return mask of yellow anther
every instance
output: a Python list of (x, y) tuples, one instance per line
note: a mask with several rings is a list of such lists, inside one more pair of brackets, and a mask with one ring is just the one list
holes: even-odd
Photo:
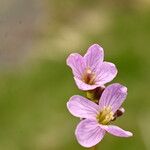
[(113, 116), (114, 114), (111, 109), (111, 107), (104, 107), (103, 109), (97, 117), (97, 119), (100, 124), (104, 124), (104, 125), (109, 123), (109, 122), (115, 118)]

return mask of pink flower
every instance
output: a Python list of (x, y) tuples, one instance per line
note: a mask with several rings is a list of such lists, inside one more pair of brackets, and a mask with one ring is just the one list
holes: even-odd
[(97, 44), (94, 44), (88, 49), (86, 54), (82, 57), (80, 54), (76, 53), (70, 54), (67, 59), (67, 65), (72, 69), (74, 77), (74, 79), (79, 89), (84, 90), (91, 90), (104, 85), (105, 84), (113, 80), (117, 74), (117, 70), (114, 64), (112, 63), (103, 61), (104, 59), (104, 52), (102, 47)]
[(91, 147), (99, 143), (103, 138), (106, 132), (119, 137), (128, 137), (132, 136), (132, 133), (124, 130), (119, 127), (114, 125), (110, 125), (111, 121), (114, 119), (114, 115), (116, 111), (120, 108), (127, 95), (127, 88), (117, 83), (116, 83), (106, 87), (106, 88), (102, 94), (98, 105), (95, 103), (81, 96), (76, 95), (76, 96), (71, 97), (67, 104), (67, 107), (71, 114), (77, 117), (84, 118), (78, 125), (75, 131), (75, 133), (77, 140), (82, 146), (87, 147)]

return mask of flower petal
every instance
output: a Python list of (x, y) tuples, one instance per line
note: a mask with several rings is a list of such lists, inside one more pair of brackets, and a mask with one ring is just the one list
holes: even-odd
[(93, 72), (95, 70), (98, 64), (103, 62), (104, 56), (104, 52), (102, 47), (97, 44), (93, 44), (93, 45), (88, 48), (90, 49), (88, 49), (86, 54), (84, 55), (84, 59), (87, 67), (89, 67)]
[(117, 126), (113, 125), (101, 125), (101, 127), (111, 134), (119, 137), (129, 137), (134, 135), (130, 132), (128, 131), (126, 131)]
[(104, 92), (103, 92), (99, 102), (100, 108), (107, 107), (107, 106), (112, 108), (112, 111), (115, 113), (120, 107), (125, 99), (127, 95), (127, 88), (124, 86), (120, 84), (116, 83), (114, 84), (112, 84), (105, 88)]
[(112, 63), (108, 62), (103, 62), (98, 68), (97, 66), (96, 73), (96, 84), (102, 85), (111, 81), (115, 78), (117, 74), (117, 70), (116, 66)]
[(99, 106), (93, 102), (81, 96), (77, 95), (74, 96), (73, 95), (67, 103), (67, 107), (71, 114), (77, 117), (83, 118), (94, 119), (96, 120), (96, 117), (99, 112)]
[(80, 79), (83, 77), (81, 77), (85, 69), (85, 63), (82, 56), (80, 54), (76, 53), (73, 53), (69, 55), (67, 59), (67, 64), (70, 68), (71, 66), (71, 68), (73, 72), (74, 76)]
[(81, 145), (88, 148), (94, 146), (100, 142), (103, 138), (105, 134), (105, 130), (102, 129), (97, 122), (92, 120), (86, 119), (82, 121), (78, 124), (78, 125), (76, 129), (75, 133), (77, 140), (79, 143)]
[(95, 84), (93, 85), (87, 84), (81, 80), (75, 77), (74, 78), (74, 79), (76, 83), (76, 84), (80, 90), (85, 90), (83, 91), (92, 90), (96, 88), (100, 86)]

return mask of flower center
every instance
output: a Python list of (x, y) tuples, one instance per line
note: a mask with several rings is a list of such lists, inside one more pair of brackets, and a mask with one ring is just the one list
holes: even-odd
[(92, 85), (95, 83), (95, 79), (96, 77), (94, 73), (92, 72), (90, 68), (86, 68), (83, 74), (82, 80), (86, 83)]
[(111, 107), (104, 107), (102, 111), (101, 111), (99, 115), (98, 113), (97, 119), (99, 123), (105, 125), (109, 123), (109, 122), (115, 118), (113, 116), (114, 114), (111, 109)]

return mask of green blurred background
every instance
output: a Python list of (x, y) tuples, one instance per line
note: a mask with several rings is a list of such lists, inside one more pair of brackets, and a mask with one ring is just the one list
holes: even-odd
[(84, 150), (77, 142), (74, 135), (74, 130), (79, 120), (69, 114), (66, 108), (66, 103), (71, 96), (75, 94), (85, 94), (78, 90), (73, 80), (71, 71), (66, 65), (66, 58), (72, 52), (77, 52), (84, 54), (89, 46), (94, 43), (102, 45), (105, 51), (105, 60), (115, 63), (119, 71), (118, 76), (113, 82), (118, 82), (127, 86), (129, 92), (127, 100), (124, 104), (126, 111), (123, 117), (119, 118), (115, 123), (121, 127), (134, 133), (133, 138), (119, 138), (107, 135), (99, 145), (99, 150), (150, 150), (150, 144), (149, 140), (150, 136), (150, 76), (150, 48), (150, 0), (108, 0), (104, 1), (96, 0), (95, 1), (89, 0), (65, 0), (63, 1), (57, 0), (0, 0), (0, 150)]

